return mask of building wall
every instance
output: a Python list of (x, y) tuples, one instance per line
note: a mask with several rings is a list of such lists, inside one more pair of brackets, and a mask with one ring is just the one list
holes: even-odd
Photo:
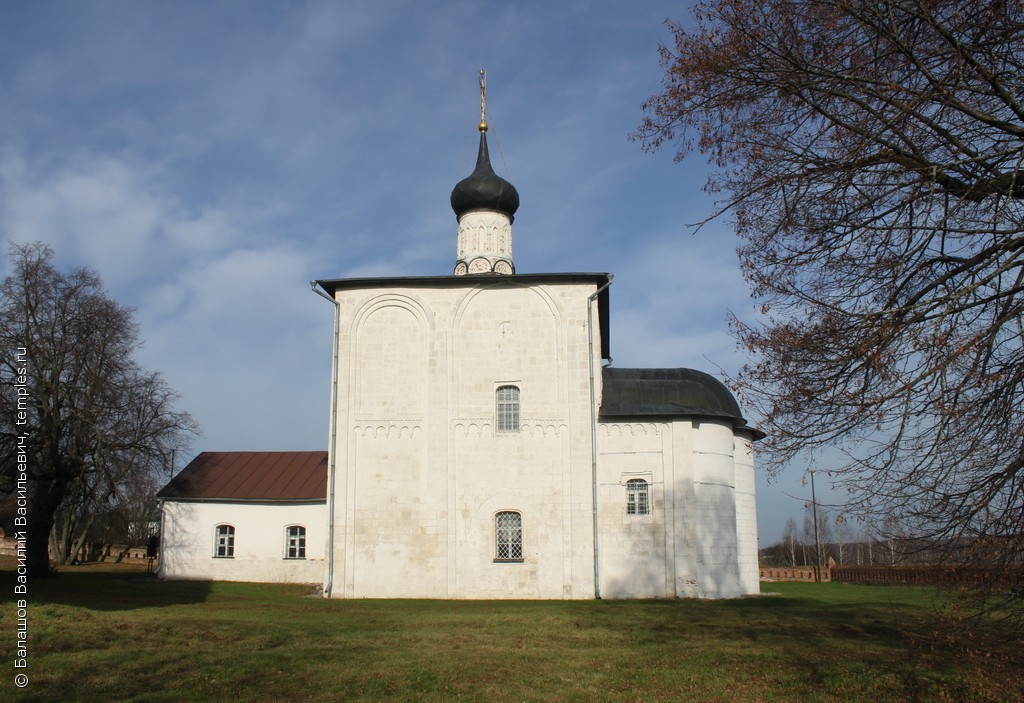
[(760, 575), (759, 571), (754, 452), (752, 439), (748, 435), (737, 434), (735, 441), (736, 500), (739, 562), (741, 590), (745, 593), (758, 593), (760, 589)]
[[(524, 598), (591, 598), (595, 596), (594, 525), (587, 299), (595, 290), (594, 283), (518, 285), (512, 278), (467, 280), (465, 287), (396, 287), (338, 291), (340, 322), (334, 521), (335, 562), (326, 589), (332, 597)], [(758, 591), (753, 465), (747, 438), (735, 436), (730, 422), (681, 419), (659, 422), (600, 422), (598, 467), (599, 579), (602, 597), (731, 597)], [(496, 561), (494, 519), (500, 511), (518, 511), (523, 518), (523, 559), (515, 562)], [(521, 389), (521, 431), (501, 432), (495, 427), (495, 391), (506, 384)], [(648, 481), (651, 509), (648, 515), (627, 515), (625, 485), (631, 477)], [(595, 350), (594, 365), (600, 398), (600, 361)]]
[[(574, 598), (593, 596), (592, 521), (590, 483), (590, 405), (586, 298), (596, 290), (593, 283), (553, 283), (526, 287), (509, 279), (482, 279), (462, 287), (420, 287), (338, 291), (340, 322), (339, 398), (337, 416), (335, 532), (336, 556), (330, 591), (337, 597)], [(524, 555), (521, 563), (495, 562), (494, 519), (498, 511), (518, 511), (522, 514)], [(495, 392), (505, 384), (520, 388), (522, 430), (504, 433), (495, 428)]]
[[(711, 598), (734, 597), (758, 591), (756, 533), (752, 455), (748, 439), (735, 438), (730, 422), (682, 419), (656, 423), (602, 422), (599, 427), (599, 449), (601, 592), (603, 597), (688, 597)], [(649, 483), (649, 512), (646, 516), (627, 513), (627, 481), (641, 478)]]
[[(674, 595), (674, 534), (671, 528), (675, 512), (671, 446), (672, 426), (662, 423), (603, 423), (599, 426), (599, 549), (601, 557), (601, 596), (612, 598), (635, 597), (670, 597)], [(626, 485), (630, 479), (641, 479), (648, 483), (650, 513), (645, 515), (627, 514)]]
[(730, 423), (706, 420), (692, 422), (693, 434), (693, 503), (691, 512), (694, 529), (698, 596), (705, 598), (733, 597), (744, 593), (740, 580), (734, 453), (736, 440)]
[[(165, 577), (273, 581), (320, 582), (326, 573), (325, 593), (334, 597), (502, 598), (593, 598), (660, 597), (734, 597), (759, 590), (752, 441), (727, 421), (683, 417), (641, 422), (600, 421), (597, 430), (597, 567), (595, 575), (595, 524), (587, 299), (595, 291), (595, 283), (520, 284), (509, 278), (467, 279), (465, 286), (417, 286), (339, 290), (339, 352), (336, 444), (332, 449), (334, 505), (299, 505), (165, 502), (160, 574)], [(502, 511), (518, 511), (522, 520), (522, 557), (514, 560), (497, 559), (495, 517)], [(499, 387), (512, 385), (520, 390), (520, 430), (503, 432), (496, 426), (495, 395)], [(307, 527), (307, 560), (284, 560), (285, 526), (298, 523)], [(631, 479), (643, 479), (648, 485), (649, 512), (629, 515), (625, 488)], [(214, 558), (214, 530), (221, 522), (236, 526), (235, 557)], [(601, 398), (599, 344), (594, 345), (595, 390)], [(325, 540), (333, 537), (333, 568), (327, 568)]]
[[(163, 578), (202, 579), (238, 581), (322, 583), (325, 570), (325, 504), (254, 504), (164, 501), (162, 509), (162, 533), (158, 575)], [(306, 526), (306, 559), (285, 559), (286, 528), (289, 524)], [(215, 558), (215, 531), (220, 523), (235, 526), (234, 558)]]

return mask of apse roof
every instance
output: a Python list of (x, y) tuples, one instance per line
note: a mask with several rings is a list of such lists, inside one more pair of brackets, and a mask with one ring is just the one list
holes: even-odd
[(157, 494), (158, 498), (167, 500), (202, 501), (326, 502), (327, 489), (327, 451), (263, 452), (241, 451), (237, 452), (202, 452), (194, 459)]
[[(736, 428), (747, 426), (736, 399), (722, 383), (707, 373), (687, 368), (662, 368), (640, 369), (605, 367), (603, 371), (603, 386), (600, 418), (624, 417), (681, 416), (722, 418), (730, 420)], [(764, 436), (757, 429), (747, 427), (756, 436)]]

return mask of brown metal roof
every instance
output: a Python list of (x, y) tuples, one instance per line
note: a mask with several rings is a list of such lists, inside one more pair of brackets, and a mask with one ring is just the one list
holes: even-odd
[(308, 451), (304, 452), (202, 452), (194, 459), (158, 493), (157, 497), (169, 500), (282, 501), (326, 501), (328, 456), (326, 451)]

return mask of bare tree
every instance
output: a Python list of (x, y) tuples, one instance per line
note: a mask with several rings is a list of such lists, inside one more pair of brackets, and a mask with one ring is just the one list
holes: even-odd
[(39, 244), (11, 244), (12, 273), (0, 286), (0, 490), (28, 494), (26, 523), (28, 575), (35, 576), (49, 574), (48, 545), (57, 515), (74, 524), (55, 544), (60, 552), (54, 555), (58, 560), (66, 556), (65, 547), (73, 537), (82, 535), (81, 524), (89, 519), (90, 502), (118, 495), (128, 479), (166, 465), (169, 456), (196, 430), (189, 415), (174, 410), (175, 395), (158, 374), (142, 370), (131, 356), (140, 343), (131, 310), (108, 298), (97, 275), (81, 268), (64, 274), (53, 267), (53, 250)]
[(836, 557), (837, 561), (840, 565), (845, 564), (848, 556), (847, 551), (847, 547), (850, 540), (850, 532), (846, 517), (841, 513), (837, 513), (833, 520), (833, 532), (836, 548)]
[(832, 539), (831, 522), (827, 510), (819, 505), (817, 509), (817, 534), (815, 530), (814, 511), (810, 503), (806, 504), (801, 536), (811, 553), (811, 559), (805, 563), (820, 567), (826, 563), (829, 555), (829, 545)]
[(790, 516), (784, 526), (783, 535), (783, 544), (786, 556), (788, 562), (788, 566), (794, 567), (797, 565), (796, 560), (796, 550), (799, 540), (796, 521)]
[(50, 533), (49, 552), (51, 560), (57, 563), (69, 564), (80, 557), (83, 547), (93, 541), (122, 543), (138, 546), (146, 543), (149, 536), (147, 523), (159, 512), (156, 494), (161, 486), (161, 477), (168, 473), (161, 467), (153, 467), (143, 471), (137, 463), (125, 462), (106, 473), (94, 472), (85, 474), (69, 484), (64, 501), (54, 516), (54, 523)]
[(152, 472), (148, 474), (137, 476), (111, 499), (97, 520), (96, 531), (96, 538), (106, 542), (116, 542), (134, 546), (143, 546), (154, 531), (153, 523), (159, 521), (159, 502), (155, 495), (167, 480), (167, 473)]
[(915, 538), (964, 547), (957, 563), (981, 560), (991, 578), (977, 603), (1024, 616), (1024, 429), (1024, 4), (1017, 0), (707, 0), (697, 5), (694, 29), (671, 23), (674, 46), (661, 48), (666, 71), (662, 92), (649, 100), (636, 137), (650, 150), (676, 139), (680, 158), (696, 144), (718, 167), (707, 188), (720, 197), (720, 213), (731, 213), (741, 238), (740, 263), (764, 315), (758, 323), (734, 321), (736, 332), (755, 358), (734, 380), (768, 431), (765, 456), (775, 470), (801, 453), (837, 447), (850, 458), (838, 477), (872, 523), (890, 518)]
[(97, 511), (105, 501), (105, 496), (99, 495), (101, 487), (100, 476), (95, 473), (88, 473), (69, 481), (64, 500), (54, 513), (52, 526), (49, 537), (49, 555), (51, 561), (61, 564), (69, 564), (82, 548), (91, 527)]
[(801, 527), (801, 543), (803, 551), (803, 559), (804, 565), (808, 565), (817, 566), (818, 562), (817, 542), (815, 538), (814, 529), (814, 523), (809, 510), (804, 515)]

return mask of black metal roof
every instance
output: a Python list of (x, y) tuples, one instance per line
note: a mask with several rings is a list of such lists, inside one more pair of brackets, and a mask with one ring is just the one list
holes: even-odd
[(765, 436), (760, 431), (747, 426), (735, 397), (722, 383), (707, 373), (687, 368), (662, 368), (640, 369), (605, 367), (603, 371), (603, 387), (600, 418), (647, 417), (705, 417), (729, 419), (735, 428), (746, 428), (758, 438)]

